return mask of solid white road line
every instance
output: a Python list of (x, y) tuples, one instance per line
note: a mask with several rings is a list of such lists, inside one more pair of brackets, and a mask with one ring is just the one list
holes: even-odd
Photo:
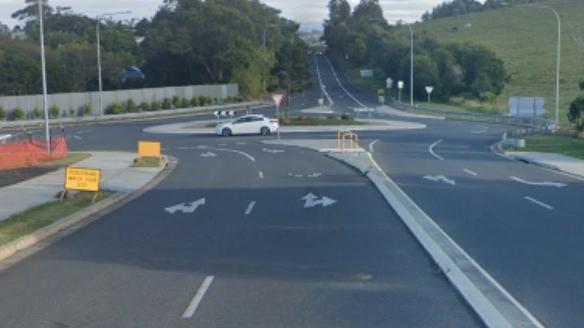
[(246, 217), (247, 216), (250, 215), (254, 208), (256, 204), (256, 201), (252, 201), (248, 206), (245, 212)]
[(553, 210), (555, 209), (551, 206), (533, 198), (528, 196), (526, 196), (523, 198), (533, 203), (545, 208), (549, 210)]
[(323, 55), (323, 56), (328, 63), (335, 79), (340, 88), (358, 105), (363, 108), (368, 108), (366, 105), (361, 102), (346, 89), (340, 80), (332, 64), (332, 63), (327, 56)]
[(377, 144), (380, 140), (378, 139), (374, 141), (369, 144), (369, 150), (371, 153), (375, 153), (374, 148), (375, 144)]
[(441, 139), (434, 143), (429, 147), (429, 151), (431, 155), (432, 155), (439, 160), (444, 160), (444, 158), (443, 157), (439, 155), (434, 152), (434, 148), (443, 142), (443, 140)]
[(259, 171), (258, 174), (260, 179), (264, 179), (264, 175), (262, 171)]
[(567, 185), (563, 183), (545, 182), (533, 182), (529, 181), (513, 176), (509, 178), (514, 181), (528, 185), (535, 186), (551, 187), (562, 188), (567, 186)]
[(187, 319), (192, 318), (203, 298), (213, 281), (215, 276), (207, 276), (203, 281), (200, 287), (189, 305), (185, 311), (182, 316), (183, 319)]
[(322, 81), (320, 70), (317, 57), (315, 56), (314, 55), (316, 70), (320, 88), (322, 92), (328, 100), (329, 102), (330, 107), (332, 108), (334, 104), (334, 102), (327, 91)]
[[(246, 157), (251, 161), (256, 163), (256, 159), (254, 157), (247, 153), (242, 151), (232, 149), (222, 148), (216, 148), (213, 150), (228, 152), (236, 153)], [(214, 148), (209, 148), (212, 149)]]
[(464, 171), (465, 172), (473, 176), (477, 176), (479, 175), (475, 172), (465, 168)]

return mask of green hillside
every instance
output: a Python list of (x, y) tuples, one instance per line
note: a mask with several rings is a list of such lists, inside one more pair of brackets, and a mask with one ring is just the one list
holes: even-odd
[[(529, 7), (514, 7), (455, 17), (442, 19), (416, 24), (415, 29), (418, 31), (422, 30), (444, 42), (460, 42), (469, 41), (481, 44), (496, 52), (504, 61), (510, 78), (503, 95), (497, 99), (497, 107), (506, 111), (508, 96), (546, 96), (547, 109), (551, 116), (554, 109), (556, 50), (557, 22), (552, 12), (545, 9)], [(561, 104), (561, 122), (567, 122), (566, 114), (570, 103), (578, 94), (578, 82), (584, 79), (584, 0), (551, 0), (544, 3), (554, 7), (561, 15), (563, 27), (562, 35)]]

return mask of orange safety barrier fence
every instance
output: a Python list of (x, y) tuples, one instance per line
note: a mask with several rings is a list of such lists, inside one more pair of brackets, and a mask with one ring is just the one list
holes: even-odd
[(19, 141), (7, 144), (0, 144), (0, 170), (7, 170), (28, 167), (36, 166), (44, 162), (63, 158), (68, 155), (68, 146), (65, 137), (56, 137), (51, 140), (51, 153), (47, 153), (47, 145), (46, 141), (34, 140)]

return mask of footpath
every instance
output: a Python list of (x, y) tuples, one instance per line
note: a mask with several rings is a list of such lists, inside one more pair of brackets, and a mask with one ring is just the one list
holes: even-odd
[(559, 154), (534, 152), (505, 152), (506, 155), (512, 158), (532, 164), (557, 171), (560, 171), (577, 177), (584, 178), (584, 160), (579, 159)]
[[(102, 173), (101, 188), (105, 191), (128, 193), (140, 189), (155, 177), (163, 168), (130, 168), (137, 154), (118, 152), (93, 152), (89, 158), (75, 164), (76, 167), (82, 167), (100, 169)], [(63, 190), (65, 173), (63, 168), (17, 184), (0, 188), (0, 222), (15, 214), (22, 212), (36, 206), (56, 200), (56, 194)]]

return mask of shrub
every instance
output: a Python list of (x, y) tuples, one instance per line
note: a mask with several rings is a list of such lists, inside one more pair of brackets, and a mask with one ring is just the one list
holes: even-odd
[(79, 110), (80, 116), (84, 116), (89, 115), (92, 113), (92, 108), (90, 103), (85, 103), (87, 104), (82, 105)]
[(5, 120), (6, 116), (6, 114), (4, 109), (1, 105), (0, 107), (0, 121), (1, 121)]
[(194, 96), (195, 97), (192, 97), (190, 101), (190, 105), (193, 107), (195, 107), (199, 106), (199, 101), (198, 97)]
[(180, 104), (180, 108), (186, 108), (190, 107), (190, 102), (187, 98), (183, 97), (181, 97)]
[(56, 105), (54, 105), (50, 107), (49, 112), (50, 117), (54, 119), (60, 117), (61, 111), (60, 107)]
[(142, 111), (150, 111), (151, 108), (150, 104), (146, 102), (142, 102), (139, 106), (139, 110)]
[(219, 99), (217, 97), (213, 97), (212, 100), (212, 104), (216, 104), (215, 105), (219, 103)]
[(181, 104), (181, 98), (178, 96), (173, 96), (172, 100), (172, 104), (174, 108), (180, 108)]
[(114, 115), (116, 115), (124, 113), (124, 109), (122, 105), (119, 102), (115, 102), (111, 104), (108, 110), (108, 113)]
[(161, 103), (158, 101), (152, 101), (150, 108), (153, 111), (159, 111), (161, 108)]
[(200, 96), (199, 95), (198, 100), (200, 106), (205, 106), (207, 103), (207, 98), (204, 96)]
[(138, 111), (138, 109), (136, 103), (131, 99), (129, 99), (125, 104), (125, 111), (129, 113), (134, 113)]
[(37, 107), (36, 107), (32, 110), (31, 115), (33, 119), (41, 119), (43, 114), (42, 115), (42, 111)]
[(25, 116), (24, 110), (22, 108), (18, 107), (12, 111), (12, 120), (23, 120)]
[(165, 98), (162, 103), (161, 105), (162, 109), (167, 110), (172, 109), (172, 102), (170, 98)]
[(69, 113), (68, 113), (70, 117), (74, 117), (75, 115), (75, 111), (72, 107), (70, 108), (69, 109)]

